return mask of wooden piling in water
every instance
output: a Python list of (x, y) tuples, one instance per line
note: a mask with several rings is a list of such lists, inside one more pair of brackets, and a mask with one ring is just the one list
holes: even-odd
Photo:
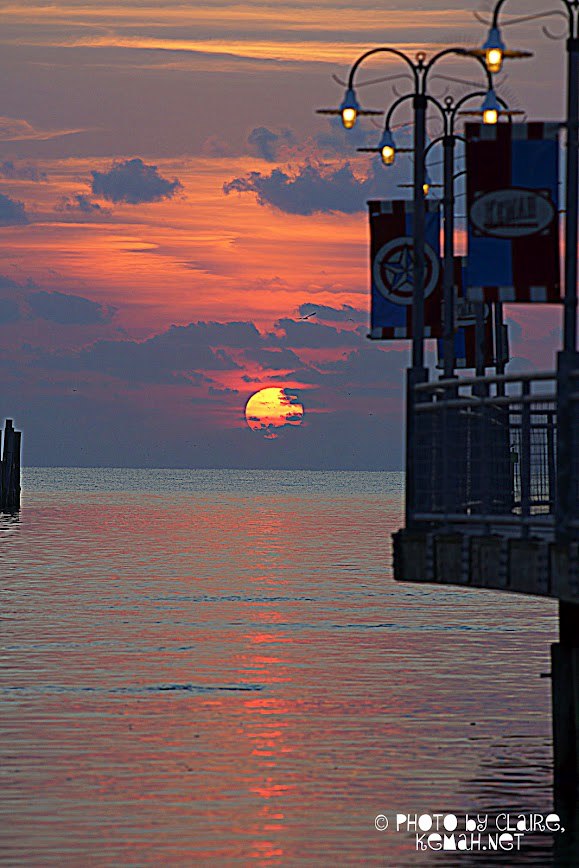
[(0, 454), (0, 512), (14, 512), (20, 510), (20, 466), (21, 432), (14, 430), (12, 419), (7, 419), (4, 427), (2, 447)]

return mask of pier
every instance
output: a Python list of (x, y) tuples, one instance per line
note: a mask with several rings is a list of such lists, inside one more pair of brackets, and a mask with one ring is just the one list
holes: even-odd
[(466, 586), (548, 597), (559, 600), (559, 641), (551, 648), (554, 764), (554, 778), (557, 807), (578, 834), (577, 800), (579, 778), (579, 353), (559, 352), (558, 371), (448, 379), (410, 383), (407, 395), (407, 449), (406, 526), (394, 535), (394, 574), (397, 581)]

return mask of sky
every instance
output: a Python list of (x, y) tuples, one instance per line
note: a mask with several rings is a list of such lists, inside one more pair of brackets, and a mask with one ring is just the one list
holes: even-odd
[[(11, 417), (24, 432), (24, 464), (40, 466), (87, 466), (399, 469), (403, 463), (403, 384), (409, 344), (368, 342), (369, 271), (366, 202), (369, 198), (407, 197), (412, 168), (407, 157), (388, 170), (355, 148), (375, 144), (380, 132), (369, 120), (348, 134), (315, 109), (339, 104), (348, 67), (364, 49), (384, 43), (411, 52), (482, 43), (487, 29), (472, 14), (489, 12), (484, 3), (315, 0), (184, 3), (156, 0), (26, 2), (0, 3), (0, 419)], [(535, 52), (533, 60), (511, 62), (499, 78), (499, 94), (534, 120), (560, 120), (564, 112), (564, 42), (544, 37), (541, 26), (560, 36), (565, 22), (555, 16), (505, 27), (510, 43)], [(512, 371), (552, 367), (560, 335), (560, 308), (518, 305), (510, 307)], [(244, 409), (249, 397), (264, 388), (282, 389), (289, 402), (303, 406), (303, 417), (275, 431), (247, 424)], [(409, 86), (399, 62), (384, 59), (368, 65), (361, 92), (368, 107), (385, 108)], [(482, 83), (476, 62), (450, 58), (431, 81), (436, 96), (461, 95)], [(544, 10), (544, 3), (509, 0), (504, 22)], [(399, 137), (409, 136), (409, 115), (399, 111)], [(437, 181), (440, 156), (434, 151), (430, 174)], [(433, 117), (428, 124), (431, 137), (441, 133)]]

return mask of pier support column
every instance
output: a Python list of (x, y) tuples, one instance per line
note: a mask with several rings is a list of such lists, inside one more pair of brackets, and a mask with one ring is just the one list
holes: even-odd
[(565, 827), (567, 841), (573, 838), (576, 843), (579, 831), (578, 801), (579, 791), (579, 604), (559, 602), (559, 614), (560, 642), (552, 645), (551, 651), (552, 663), (552, 699), (555, 805)]

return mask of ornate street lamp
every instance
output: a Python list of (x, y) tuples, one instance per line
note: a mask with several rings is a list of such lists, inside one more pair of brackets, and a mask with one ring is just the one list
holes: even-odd
[[(444, 310), (443, 321), (444, 377), (448, 378), (454, 375), (454, 180), (454, 152), (456, 141), (462, 137), (455, 134), (456, 119), (463, 114), (471, 114), (482, 118), (484, 124), (496, 124), (501, 116), (510, 117), (520, 112), (510, 112), (505, 103), (496, 96), (492, 87), (487, 91), (478, 91), (467, 94), (455, 103), (452, 97), (447, 97), (444, 105), (430, 95), (426, 96), (427, 102), (437, 108), (443, 120), (444, 134), (430, 142), (424, 151), (423, 197), (427, 196), (431, 186), (425, 163), (426, 157), (434, 145), (442, 142), (444, 149), (444, 196), (443, 203), (444, 225), (443, 285)], [(383, 135), (376, 148), (358, 148), (361, 151), (381, 153), (384, 164), (391, 165), (394, 160), (394, 153), (388, 161), (384, 159), (383, 146), (388, 144), (397, 153), (391, 131), (393, 116), (397, 109), (405, 102), (413, 98), (412, 94), (399, 97), (392, 105), (387, 113)], [(463, 112), (462, 108), (469, 100), (485, 97), (480, 111)], [(413, 149), (402, 149), (407, 152)]]
[[(425, 52), (419, 52), (413, 60), (402, 51), (385, 45), (367, 51), (356, 60), (349, 73), (346, 94), (339, 110), (331, 109), (321, 110), (323, 114), (340, 114), (347, 109), (346, 117), (342, 116), (342, 122), (354, 125), (358, 115), (376, 113), (362, 110), (357, 102), (354, 89), (356, 73), (362, 64), (375, 55), (386, 54), (400, 58), (410, 71), (414, 87), (407, 98), (412, 99), (414, 112), (413, 240), (412, 357), (412, 367), (407, 371), (406, 428), (406, 511), (407, 523), (411, 522), (415, 486), (412, 456), (414, 443), (414, 387), (428, 379), (428, 371), (424, 366), (424, 305), (425, 283), (425, 165), (424, 156), (426, 145), (426, 112), (429, 99), (428, 82), (431, 71), (441, 60), (449, 56), (468, 57), (466, 49), (455, 47), (442, 50), (428, 60)], [(383, 136), (384, 145), (380, 150), (384, 163), (392, 165), (397, 150), (387, 136)], [(477, 57), (487, 77), (488, 90), (492, 89), (492, 77), (483, 60)], [(390, 132), (390, 124), (385, 125), (385, 134)]]
[[(440, 60), (450, 55), (468, 57), (469, 53), (465, 49), (456, 47), (441, 50), (428, 61), (425, 52), (419, 52), (414, 60), (400, 50), (386, 46), (382, 46), (367, 51), (358, 58), (351, 68), (343, 101), (338, 109), (321, 109), (319, 113), (341, 116), (343, 125), (350, 130), (355, 124), (358, 116), (382, 114), (374, 110), (365, 110), (361, 108), (355, 93), (355, 77), (360, 66), (376, 54), (387, 54), (395, 56), (402, 60), (410, 70), (414, 87), (408, 98), (413, 99), (414, 117), (414, 206), (413, 223), (414, 227), (413, 296), (412, 318), (413, 326), (412, 351), (412, 365), (416, 382), (426, 379), (427, 373), (424, 367), (424, 307), (425, 261), (424, 245), (425, 231), (425, 176), (424, 155), (426, 144), (426, 111), (429, 98), (427, 87), (430, 72)], [(392, 165), (399, 150), (395, 145), (388, 122), (381, 140), (377, 149), (386, 165)], [(478, 58), (487, 76), (489, 90), (492, 89), (492, 78), (482, 59)]]

